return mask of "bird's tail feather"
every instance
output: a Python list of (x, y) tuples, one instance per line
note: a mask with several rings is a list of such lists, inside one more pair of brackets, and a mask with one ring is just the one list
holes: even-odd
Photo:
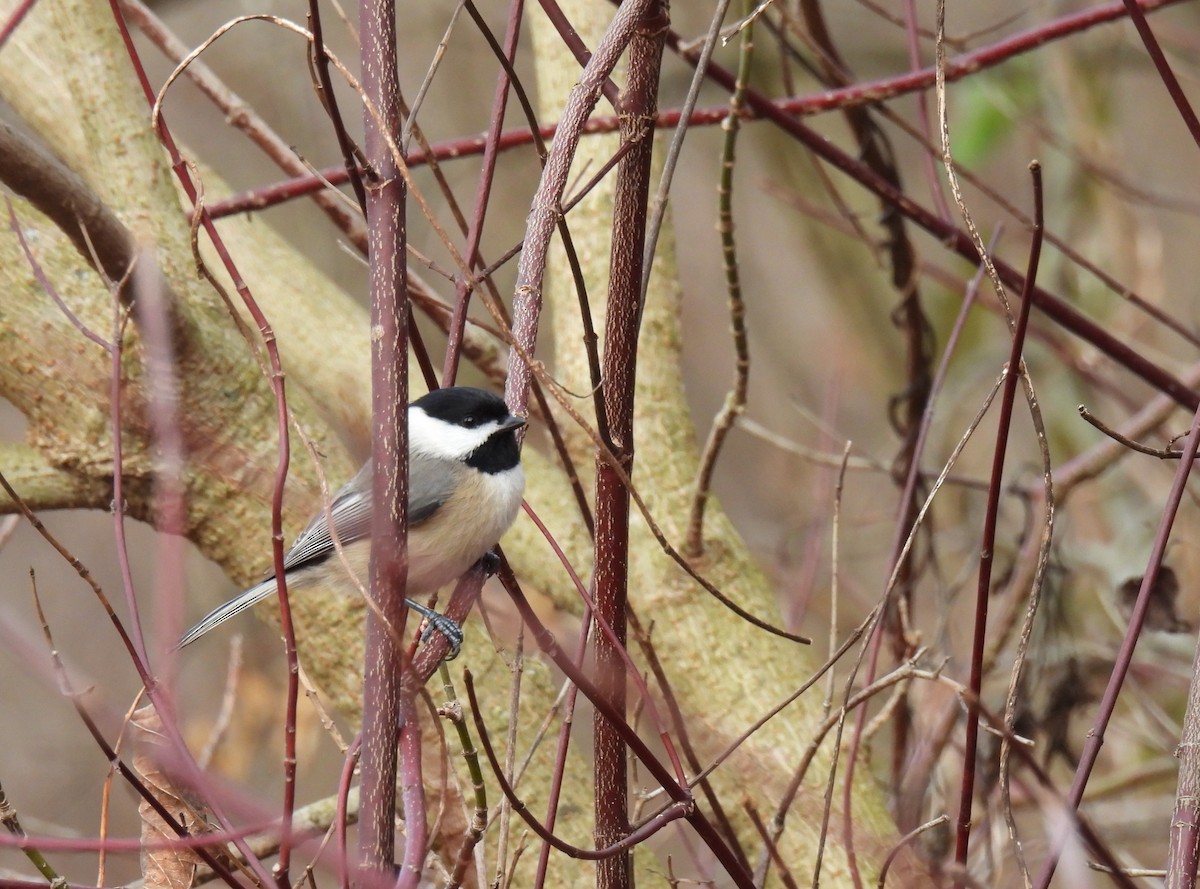
[(187, 632), (176, 645), (176, 649), (181, 649), (224, 622), (256, 604), (274, 592), (276, 588), (276, 581), (273, 577), (245, 591), (236, 597), (213, 610)]

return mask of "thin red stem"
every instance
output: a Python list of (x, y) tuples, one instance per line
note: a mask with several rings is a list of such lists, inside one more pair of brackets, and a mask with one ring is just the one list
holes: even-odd
[[(284, 772), (285, 780), (282, 820), (285, 839), (290, 829), (294, 807), (295, 759), (295, 712), (298, 695), (298, 667), (290, 608), (288, 604), (283, 562), (282, 501), (290, 457), (288, 418), (283, 374), (273, 330), (242, 278), (210, 216), (200, 207), (200, 223), (244, 303), (262, 334), (272, 373), (279, 444), (271, 513), (274, 564), (289, 671), (288, 686), (287, 723), (293, 730), (285, 733)], [(142, 676), (147, 685), (147, 693), (162, 717), (164, 729), (181, 752), (194, 780), (201, 778), (199, 768), (189, 754), (177, 724), (167, 715), (172, 712), (148, 673)], [(156, 97), (117, 0), (109, 0), (111, 11), (149, 107), (154, 108)], [(157, 122), (158, 135), (171, 160), (172, 168), (193, 208), (198, 206), (198, 193), (189, 171), (164, 120), (160, 117)], [(258, 875), (268, 883), (271, 879), (244, 841), (236, 840), (238, 848)], [(215, 804), (214, 811), (223, 823), (228, 823)]]
[(335, 822), (338, 883), (341, 889), (350, 889), (350, 875), (351, 871), (348, 860), (347, 843), (348, 815), (348, 799), (357, 766), (360, 760), (362, 737), (360, 732), (347, 750), (341, 772), (338, 786)]
[[(1160, 521), (1135, 603), (1129, 616), (1127, 628), (1106, 688), (1098, 706), (1098, 711), (1092, 728), (1087, 735), (1071, 787), (1067, 794), (1066, 804), (1073, 813), (1078, 807), (1104, 741), (1106, 730), (1116, 706), (1118, 697), (1132, 662), (1132, 657), (1148, 611), (1154, 600), (1154, 593), (1170, 535), (1200, 443), (1200, 408), (1197, 408)], [(1034, 887), (1046, 889), (1053, 876), (1066, 841), (1066, 835), (1056, 837)]]
[[(480, 264), (479, 250), (499, 152), (499, 142), (511, 84), (508, 69), (502, 66), (496, 82), (489, 125), (484, 145), (482, 165), (476, 189), (475, 200), (463, 256), (469, 268), (473, 270)], [(442, 386), (453, 385), (457, 374), (462, 340), (472, 288), (466, 277), (461, 274), (457, 276), (454, 306), (448, 330), (448, 339), (442, 377)], [(524, 0), (510, 0), (506, 31), (502, 53), (510, 63), (514, 60), (520, 33)], [(482, 19), (474, 5), (468, 0), (467, 11), (483, 30)]]
[(0, 29), (0, 48), (4, 45), (32, 8), (36, 4), (37, 0), (23, 0), (13, 11)]
[(969, 843), (971, 810), (973, 802), (979, 727), (979, 697), (983, 679), (983, 664), (986, 646), (987, 619), (1003, 472), (1018, 382), (1023, 374), (1022, 356), (1032, 301), (1029, 296), (1036, 280), (1044, 231), (1043, 190), (1040, 164), (1035, 160), (1030, 166), (1033, 183), (1034, 209), (1034, 228), (1025, 280), (1025, 287), (1012, 336), (1012, 343), (1001, 398), (981, 547), (969, 684), (963, 770), (956, 834), (955, 861), (965, 871)]
[(625, 744), (672, 799), (677, 802), (687, 802), (689, 811), (687, 818), (690, 825), (739, 889), (753, 889), (754, 883), (751, 875), (705, 814), (694, 806), (689, 789), (674, 782), (670, 772), (658, 759), (628, 722), (611, 708), (598, 687), (586, 673), (576, 667), (541, 620), (525, 596), (507, 563), (502, 561), (497, 575), (513, 602), (523, 622), (533, 635), (540, 648), (597, 709), (618, 729)]
[(1135, 0), (1123, 0), (1123, 4), (1168, 92), (1194, 141), (1200, 148), (1200, 121), (1188, 100), (1182, 87), (1170, 66), (1145, 16), (1142, 6)]
[(321, 99), (333, 126), (336, 138), (343, 157), (343, 170), (346, 180), (350, 182), (360, 208), (366, 214), (366, 196), (365, 189), (355, 156), (353, 143), (345, 127), (333, 86), (328, 55), (323, 37), (323, 27), (318, 0), (309, 0), (308, 18), (313, 38), (310, 46), (311, 58), (320, 86)]
[(596, 613), (596, 602), (557, 541), (535, 511), (523, 502), (524, 510), (554, 551), (556, 556), (567, 572), (585, 605), (585, 614), (591, 619), (595, 619), (602, 634), (618, 653), (628, 676), (632, 678), (638, 692), (648, 710), (650, 724), (661, 739), (675, 770), (677, 780), (682, 785), (688, 783), (674, 746), (666, 729), (666, 725), (645, 681), (616, 630), (605, 620)]
[[(1050, 43), (1126, 17), (1125, 0), (1117, 1), (1073, 13), (960, 56), (946, 63), (946, 81), (950, 83), (1000, 64)], [(773, 106), (786, 115), (805, 116), (879, 102), (934, 87), (935, 72), (932, 66), (888, 77), (803, 96), (772, 100)], [(214, 202), (209, 206), (214, 218), (261, 209), (324, 189), (330, 183), (337, 185), (348, 181), (344, 167), (323, 168), (318, 176), (304, 176)], [(472, 157), (486, 151), (487, 134), (451, 140), (433, 146), (431, 156), (437, 160)], [(560, 122), (539, 127), (536, 133), (527, 128), (504, 130), (497, 140), (497, 150), (504, 151), (556, 137)], [(728, 113), (728, 104), (693, 109), (687, 121), (692, 126), (718, 126)], [(582, 131), (588, 134), (614, 132), (620, 127), (616, 114), (590, 117)], [(674, 128), (682, 117), (679, 108), (659, 112), (655, 118), (655, 128)], [(1149, 0), (1137, 5), (1140, 10), (1154, 13), (1184, 0)], [(407, 158), (410, 168), (429, 162), (424, 152), (414, 150)], [(757, 119), (763, 116), (751, 108), (744, 112), (745, 119)]]

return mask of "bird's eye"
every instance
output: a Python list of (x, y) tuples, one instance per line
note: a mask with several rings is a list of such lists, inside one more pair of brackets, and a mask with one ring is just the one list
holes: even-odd
[(479, 420), (473, 415), (468, 415), (462, 419), (462, 424), (468, 428), (473, 428), (479, 424)]

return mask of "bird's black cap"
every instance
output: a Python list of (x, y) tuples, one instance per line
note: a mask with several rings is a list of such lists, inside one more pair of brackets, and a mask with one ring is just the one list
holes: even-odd
[(469, 427), (479, 426), (491, 421), (502, 421), (511, 416), (507, 406), (499, 396), (481, 389), (464, 386), (454, 386), (435, 390), (421, 397), (413, 403), (431, 417), (453, 424)]

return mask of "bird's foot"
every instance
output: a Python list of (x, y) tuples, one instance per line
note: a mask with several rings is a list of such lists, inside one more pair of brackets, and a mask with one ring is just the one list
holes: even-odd
[(494, 550), (489, 550), (480, 558), (479, 563), (486, 577), (491, 577), (495, 575), (499, 569), (500, 565), (500, 555)]
[(422, 632), (421, 639), (423, 643), (427, 642), (433, 632), (441, 633), (447, 640), (449, 647), (445, 660), (454, 660), (460, 653), (464, 634), (461, 626), (451, 618), (410, 599), (405, 598), (406, 604), (426, 619), (426, 626)]

